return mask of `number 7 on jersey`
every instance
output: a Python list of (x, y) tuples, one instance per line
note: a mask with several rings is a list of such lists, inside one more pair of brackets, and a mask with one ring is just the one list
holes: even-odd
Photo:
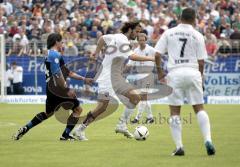
[(183, 44), (181, 50), (180, 57), (184, 57), (184, 52), (187, 41), (187, 38), (179, 38), (179, 41), (183, 42)]

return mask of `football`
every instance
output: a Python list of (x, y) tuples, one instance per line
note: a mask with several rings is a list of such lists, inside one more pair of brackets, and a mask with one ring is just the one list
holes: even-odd
[(149, 131), (147, 127), (140, 125), (142, 126), (137, 126), (135, 129), (134, 134), (134, 138), (137, 140), (146, 140), (149, 135)]

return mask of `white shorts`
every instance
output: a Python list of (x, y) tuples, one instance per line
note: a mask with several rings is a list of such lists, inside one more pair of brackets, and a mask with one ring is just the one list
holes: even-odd
[(120, 95), (124, 96), (124, 94), (133, 89), (134, 89), (131, 84), (125, 82), (123, 85), (122, 82), (117, 83), (119, 84), (115, 84), (115, 90), (114, 90), (112, 85), (107, 85), (103, 83), (98, 83), (99, 87), (98, 88), (98, 95), (99, 93), (98, 99), (101, 100), (107, 100), (107, 94), (110, 98), (110, 96), (116, 98), (114, 99), (119, 99), (118, 95), (119, 96)]
[(173, 88), (173, 90), (172, 94), (168, 96), (169, 104), (170, 105), (176, 106), (183, 105), (184, 103), (185, 98), (187, 99), (188, 103), (189, 104), (194, 105), (199, 104), (203, 104), (204, 102), (203, 98), (203, 94), (202, 79), (201, 74), (197, 69), (191, 68), (186, 68), (180, 68), (174, 69), (169, 72), (167, 76), (167, 84)]

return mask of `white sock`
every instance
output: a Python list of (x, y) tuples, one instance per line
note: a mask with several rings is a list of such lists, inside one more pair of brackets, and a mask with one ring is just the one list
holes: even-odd
[(175, 143), (177, 149), (181, 147), (183, 147), (182, 140), (182, 129), (181, 120), (179, 115), (173, 115), (175, 116), (171, 116), (170, 120), (169, 124), (170, 122), (170, 127), (172, 135), (172, 137)]
[(212, 141), (211, 138), (210, 123), (208, 115), (206, 112), (207, 111), (201, 110), (203, 111), (199, 111), (197, 114), (197, 119), (202, 133), (204, 140), (204, 142), (209, 141), (211, 142)]
[(149, 101), (146, 102), (146, 108), (147, 116), (148, 120), (149, 118), (153, 118), (152, 112), (151, 105)]
[(83, 131), (88, 127), (84, 124), (81, 124), (75, 129), (78, 131)]
[(138, 105), (138, 109), (137, 114), (135, 118), (135, 119), (140, 120), (144, 111), (146, 107), (146, 106), (143, 101), (140, 101)]
[(117, 126), (126, 126), (127, 123), (130, 119), (131, 115), (134, 111), (134, 109), (130, 109), (126, 107), (125, 108), (125, 109), (122, 115), (119, 120), (119, 122)]

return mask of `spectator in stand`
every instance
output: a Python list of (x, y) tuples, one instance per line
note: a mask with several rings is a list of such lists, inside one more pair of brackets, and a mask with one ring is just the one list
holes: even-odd
[(91, 38), (97, 38), (97, 33), (98, 31), (97, 26), (93, 26), (91, 32), (90, 30), (90, 34), (89, 34)]
[(13, 25), (15, 21), (16, 23), (15, 16), (14, 15), (11, 15), (7, 16), (7, 25), (9, 26), (9, 30)]
[(218, 42), (218, 46), (219, 50), (218, 48), (218, 54), (221, 56), (226, 57), (230, 54), (228, 53), (231, 53), (231, 46), (226, 36), (224, 36), (226, 35), (222, 33), (220, 36), (220, 40)]
[(30, 22), (28, 20), (27, 15), (23, 15), (19, 18), (21, 18), (19, 22), (18, 21), (18, 26), (23, 26), (21, 25), (28, 26), (30, 25)]
[(109, 13), (104, 13), (104, 17), (105, 17), (101, 24), (101, 27), (104, 27), (102, 28), (106, 27), (107, 29), (112, 27), (113, 26), (113, 22), (109, 17)]
[(59, 23), (60, 27), (62, 27), (69, 28), (70, 26), (70, 20), (68, 18), (68, 14), (66, 10), (64, 10), (60, 18), (60, 22)]
[(78, 49), (74, 44), (72, 41), (69, 41), (64, 49), (64, 56), (78, 56)]
[(205, 33), (205, 37), (204, 35), (206, 45), (206, 49), (208, 54), (208, 58), (211, 60), (215, 60), (217, 51), (218, 51), (218, 47), (217, 40), (216, 36), (213, 34), (212, 34), (210, 29), (207, 29)]
[(13, 38), (13, 42), (16, 42), (16, 39), (20, 39), (19, 44), (21, 49), (18, 55), (19, 56), (23, 55), (27, 55), (28, 51), (28, 47), (29, 41), (26, 35), (26, 31), (24, 29), (20, 29), (19, 32), (20, 33), (15, 34)]
[(78, 32), (77, 34), (76, 27), (70, 27), (69, 29), (69, 33), (67, 35), (67, 40), (69, 40), (75, 43), (79, 42), (79, 34)]
[(46, 46), (47, 42), (47, 39), (49, 35), (53, 32), (53, 30), (51, 26), (45, 26), (44, 29), (43, 34), (41, 36), (42, 47), (42, 51), (43, 55), (47, 55), (47, 49), (48, 51), (47, 46), (47, 44)]
[(144, 19), (149, 20), (150, 20), (150, 14), (148, 8), (147, 10), (147, 5), (145, 3), (141, 3), (140, 7), (140, 11), (139, 9), (137, 13), (137, 18), (140, 20)]
[(14, 21), (12, 26), (11, 27), (9, 31), (9, 36), (12, 37), (16, 34), (19, 33), (19, 30), (17, 21)]
[[(214, 35), (219, 39), (222, 32), (228, 40), (233, 32), (235, 24), (240, 31), (240, 6), (238, 1), (229, 1), (223, 0), (219, 1), (201, 0), (182, 0), (178, 1), (148, 0), (116, 0), (93, 0), (89, 1), (85, 0), (77, 1), (79, 0), (54, 0), (50, 1), (38, 0), (23, 0), (19, 1), (15, 0), (10, 1), (4, 0), (0, 5), (0, 33), (6, 33), (7, 38), (11, 41), (14, 35), (18, 33), (18, 30), (25, 26), (27, 29), (26, 34), (31, 44), (35, 40), (40, 41), (42, 35), (46, 33), (49, 26), (53, 32), (58, 32), (64, 37), (64, 41), (67, 42), (70, 35), (72, 41), (80, 46), (82, 50), (84, 45), (95, 43), (99, 30), (104, 34), (114, 33), (118, 33), (123, 23), (127, 21), (133, 21), (139, 19), (143, 20), (143, 27), (148, 33), (150, 43), (154, 45), (155, 41), (159, 38), (166, 27), (171, 28), (177, 25), (181, 11), (185, 8), (191, 6), (199, 12), (196, 22), (196, 29), (203, 33), (209, 28)], [(81, 38), (78, 39), (74, 34), (78, 34)], [(75, 27), (74, 33), (72, 27)], [(236, 30), (234, 34), (238, 33)], [(83, 39), (83, 44), (81, 42)]]
[(230, 36), (230, 39), (235, 40), (240, 40), (240, 32), (237, 25), (234, 25), (233, 28), (234, 31), (233, 32)]
[(232, 25), (233, 27), (237, 27), (240, 32), (240, 17), (239, 13), (234, 13), (234, 17), (233, 15), (234, 19), (232, 21)]
[(13, 56), (11, 55), (16, 56), (21, 56), (22, 52), (22, 46), (20, 44), (21, 38), (20, 37), (16, 37), (11, 43), (12, 45), (9, 50), (7, 54), (7, 56)]
[(50, 26), (52, 30), (53, 28), (54, 30), (54, 23), (50, 18), (50, 16), (47, 12), (43, 17), (40, 22), (40, 27), (44, 27), (43, 28)]
[(4, 8), (5, 11), (7, 16), (13, 13), (13, 7), (12, 3), (8, 2), (8, 0), (3, 0), (3, 3), (0, 4), (0, 6)]
[(42, 34), (42, 30), (40, 26), (37, 18), (35, 17), (34, 16), (31, 20), (31, 25), (29, 27), (29, 32), (30, 30), (28, 38), (31, 40), (35, 39), (36, 40), (40, 40)]
[(2, 17), (1, 21), (0, 22), (0, 34), (6, 34), (8, 30), (7, 19), (6, 17)]
[(41, 37), (41, 41), (45, 43), (47, 43), (47, 39), (50, 33), (51, 34), (53, 31), (51, 26), (45, 26), (44, 29), (43, 33)]
[(224, 35), (225, 33), (226, 38), (230, 38), (231, 34), (235, 31), (230, 27), (232, 26), (228, 23), (227, 22), (226, 27), (222, 32)]
[(40, 3), (36, 3), (38, 4), (35, 4), (32, 10), (33, 16), (40, 17), (42, 17), (42, 7)]

